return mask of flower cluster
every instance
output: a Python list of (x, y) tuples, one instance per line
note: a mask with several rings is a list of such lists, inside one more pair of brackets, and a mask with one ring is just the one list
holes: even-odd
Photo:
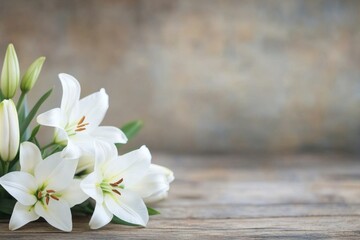
[[(14, 230), (41, 217), (54, 227), (64, 231), (72, 231), (72, 212), (92, 214), (89, 227), (96, 230), (112, 221), (116, 223), (131, 225), (146, 226), (150, 215), (159, 213), (146, 205), (166, 198), (169, 187), (174, 178), (172, 171), (164, 167), (151, 163), (151, 155), (149, 149), (145, 146), (123, 155), (118, 155), (118, 148), (136, 134), (142, 125), (140, 121), (130, 122), (120, 129), (112, 126), (100, 126), (109, 106), (109, 98), (104, 88), (80, 100), (80, 84), (73, 76), (63, 73), (59, 74), (63, 92), (60, 108), (55, 108), (36, 116), (38, 110), (44, 101), (49, 97), (51, 90), (44, 94), (30, 110), (27, 103), (27, 95), (37, 81), (45, 58), (41, 57), (32, 63), (20, 80), (19, 64), (14, 47), (11, 43), (6, 52), (1, 76), (0, 109), (0, 171), (1, 175), (0, 184), (3, 188), (0, 193), (0, 214), (11, 214), (9, 229)], [(40, 145), (37, 135), (41, 125), (55, 128), (54, 136), (50, 144)], [(13, 100), (20, 85), (21, 92), (16, 105)], [(38, 124), (30, 132), (30, 124), (35, 117)]]

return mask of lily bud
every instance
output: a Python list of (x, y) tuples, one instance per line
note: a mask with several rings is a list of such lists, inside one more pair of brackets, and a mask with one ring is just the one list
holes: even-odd
[(174, 175), (172, 171), (167, 168), (155, 164), (151, 164), (148, 172), (145, 176), (136, 186), (143, 186), (142, 189), (144, 189), (144, 185), (147, 191), (140, 190), (141, 195), (145, 203), (154, 203), (162, 200), (167, 198), (169, 189), (170, 188), (170, 184), (174, 179)]
[(15, 94), (20, 80), (20, 74), (19, 65), (16, 53), (13, 44), (9, 44), (7, 49), (6, 52), (2, 70), (1, 77), (1, 90), (3, 94), (6, 99), (12, 98)]
[(22, 78), (20, 88), (22, 92), (26, 93), (32, 89), (38, 78), (42, 68), (43, 64), (45, 60), (45, 57), (40, 57), (33, 62), (27, 70)]
[(0, 139), (1, 137), (0, 146), (0, 156), (3, 161), (12, 161), (16, 156), (18, 151), (20, 138), (19, 127), (18, 116), (14, 102), (10, 99), (11, 100), (3, 100), (0, 104)]

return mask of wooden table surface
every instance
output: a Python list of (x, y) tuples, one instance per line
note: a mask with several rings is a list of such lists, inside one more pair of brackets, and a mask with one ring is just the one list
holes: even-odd
[(259, 239), (265, 238), (288, 239), (360, 239), (360, 158), (333, 154), (321, 155), (257, 156), (225, 156), (221, 155), (197, 156), (189, 156), (154, 154), (153, 162), (167, 166), (175, 171), (176, 179), (172, 186), (169, 198), (155, 207), (163, 214), (151, 217), (147, 228), (137, 228), (111, 224), (99, 230), (93, 231), (88, 228), (88, 218), (74, 218), (74, 228), (72, 233), (61, 233), (44, 222), (34, 222), (14, 232), (9, 231), (7, 222), (3, 220), (0, 224), (0, 239), (7, 239), (11, 238), (24, 239), (120, 239), (226, 239), (252, 238)]

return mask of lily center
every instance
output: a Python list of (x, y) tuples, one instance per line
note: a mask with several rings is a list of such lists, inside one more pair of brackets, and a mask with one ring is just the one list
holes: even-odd
[(79, 132), (85, 131), (87, 126), (89, 125), (89, 122), (85, 122), (86, 118), (87, 117), (83, 116), (76, 122), (71, 124), (68, 124), (65, 128), (65, 130), (69, 136), (72, 136)]
[(38, 190), (36, 194), (38, 201), (44, 202), (44, 199), (47, 206), (48, 205), (51, 198), (52, 199), (57, 201), (59, 200), (59, 196), (57, 195), (55, 190), (54, 190), (48, 189), (50, 190)]
[(120, 196), (121, 196), (121, 189), (124, 189), (124, 185), (122, 184), (123, 182), (123, 178), (122, 178), (117, 181), (112, 183), (106, 182), (102, 182), (100, 185), (100, 187), (105, 195), (106, 193), (110, 194), (116, 194)]

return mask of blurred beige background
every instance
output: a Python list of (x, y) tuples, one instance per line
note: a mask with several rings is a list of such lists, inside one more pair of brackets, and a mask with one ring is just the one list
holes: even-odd
[(0, 0), (0, 51), (2, 59), (7, 43), (14, 42), (23, 71), (36, 57), (43, 55), (47, 57), (39, 83), (31, 96), (36, 97), (52, 86), (56, 86), (56, 92), (43, 110), (59, 105), (61, 90), (57, 76), (58, 72), (67, 72), (78, 78), (82, 85), (82, 97), (104, 87), (110, 96), (110, 109), (103, 124), (120, 125), (132, 119), (144, 119), (146, 126), (131, 146), (145, 144), (154, 150), (186, 152), (285, 152), (335, 150), (355, 152), (360, 146), (360, 1), (194, 1), (190, 0), (178, 1), (122, 1), (18, 0), (10, 1)]

